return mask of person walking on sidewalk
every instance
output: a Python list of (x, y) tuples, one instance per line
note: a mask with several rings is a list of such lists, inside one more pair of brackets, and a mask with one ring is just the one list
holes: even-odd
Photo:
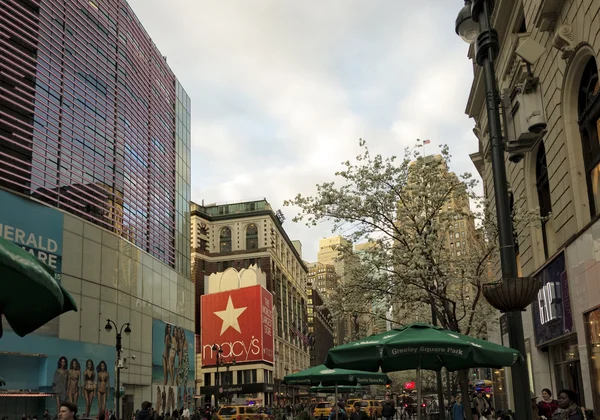
[(383, 405), (382, 412), (382, 418), (383, 416), (385, 420), (391, 420), (394, 416), (396, 411), (395, 406), (389, 395)]

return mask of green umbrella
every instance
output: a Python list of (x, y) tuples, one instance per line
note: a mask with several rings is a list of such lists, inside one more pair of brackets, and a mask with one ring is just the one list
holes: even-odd
[(377, 372), (366, 372), (361, 370), (331, 369), (323, 365), (320, 365), (315, 367), (311, 367), (302, 371), (291, 374), (284, 377), (283, 383), (290, 385), (317, 385), (321, 384), (325, 386), (334, 386), (335, 400), (337, 402), (338, 385), (348, 385), (353, 386), (359, 383), (363, 385), (388, 384), (392, 382), (386, 374)]
[[(326, 386), (320, 385), (318, 386), (314, 386), (310, 388), (310, 392), (319, 393), (335, 393), (336, 391), (335, 386)], [(361, 391), (363, 390), (363, 387), (359, 385), (355, 386), (337, 386), (337, 392), (346, 393)]]
[(290, 385), (317, 385), (321, 384), (324, 386), (347, 385), (353, 386), (359, 383), (363, 385), (387, 384), (392, 382), (386, 374), (377, 372), (366, 372), (361, 370), (331, 369), (324, 365), (320, 365), (315, 367), (311, 367), (302, 371), (287, 375), (284, 378), (283, 383)]
[(440, 371), (443, 367), (450, 371), (480, 367), (499, 368), (512, 365), (523, 358), (517, 350), (426, 324), (416, 323), (336, 347), (329, 350), (325, 365), (334, 368), (352, 369), (357, 368), (374, 372), (380, 371), (389, 372), (416, 369), (418, 388), (418, 416), (420, 416), (421, 386), (420, 381), (421, 369)]
[[(4, 316), (15, 333), (22, 337), (32, 332), (61, 314), (72, 310), (77, 311), (76, 303), (70, 295), (56, 280), (52, 269), (25, 250), (10, 241), (0, 238), (0, 277), (2, 284), (0, 288), (0, 314)], [(0, 323), (0, 338), (2, 335), (2, 329)]]
[(522, 358), (517, 350), (426, 324), (416, 323), (330, 349), (326, 360), (325, 365), (333, 368), (358, 369), (374, 372), (380, 371), (389, 372), (420, 368), (439, 371), (444, 367), (450, 371), (480, 367), (500, 368), (513, 365)]

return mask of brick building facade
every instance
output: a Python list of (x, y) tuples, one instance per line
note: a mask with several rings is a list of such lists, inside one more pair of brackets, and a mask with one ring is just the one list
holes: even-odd
[[(198, 342), (202, 326), (200, 298), (204, 292), (207, 277), (215, 273), (221, 273), (231, 267), (240, 270), (255, 265), (266, 275), (266, 287), (273, 295), (274, 360), (273, 373), (274, 400), (268, 403), (280, 403), (283, 398), (281, 381), (286, 374), (304, 369), (309, 366), (309, 354), (307, 297), (305, 289), (308, 270), (301, 257), (299, 243), (291, 241), (282, 226), (282, 218), (274, 212), (266, 200), (224, 205), (207, 205), (191, 204), (191, 236), (192, 278), (195, 283), (196, 322), (195, 327), (196, 338)], [(297, 400), (299, 390), (288, 388), (288, 394)], [(197, 370), (202, 365), (199, 354), (197, 354)], [(204, 372), (197, 372), (197, 378), (203, 377)], [(235, 366), (232, 370), (244, 369), (243, 366)], [(196, 348), (201, 349), (201, 343), (196, 342)]]

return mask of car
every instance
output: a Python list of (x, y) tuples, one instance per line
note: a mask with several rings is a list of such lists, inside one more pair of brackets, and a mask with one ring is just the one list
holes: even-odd
[(217, 417), (221, 420), (261, 420), (266, 417), (258, 411), (255, 407), (249, 406), (223, 406), (218, 410)]
[(354, 404), (361, 401), (361, 399), (348, 399), (345, 404), (346, 410), (346, 412), (350, 413), (354, 411)]
[(373, 419), (375, 419), (381, 417), (382, 413), (382, 407), (379, 403), (378, 401), (372, 400), (360, 400), (361, 408), (361, 410), (367, 412), (368, 415)]
[(315, 419), (324, 418), (328, 418), (332, 410), (332, 404), (328, 402), (317, 402), (313, 411), (313, 416)]

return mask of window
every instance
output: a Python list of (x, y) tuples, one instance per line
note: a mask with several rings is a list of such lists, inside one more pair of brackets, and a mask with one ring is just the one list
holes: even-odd
[(232, 250), (232, 246), (231, 229), (227, 227), (226, 227), (221, 230), (220, 235), (220, 248), (219, 248), (221, 253), (227, 252), (231, 252)]
[(547, 233), (548, 223), (548, 217), (551, 212), (551, 201), (549, 184), (548, 173), (544, 143), (541, 141), (536, 157), (536, 186), (540, 211), (542, 235), (543, 240), (544, 254), (545, 259), (547, 259), (549, 254), (548, 249), (548, 237)]
[(578, 110), (579, 126), (585, 165), (591, 217), (593, 217), (600, 212), (600, 143), (599, 139), (600, 111), (600, 96), (598, 93), (600, 89), (596, 60), (592, 56), (589, 60), (583, 72), (579, 87), (578, 100)]
[(258, 229), (256, 225), (252, 224), (250, 224), (246, 229), (246, 248), (247, 250), (251, 250), (258, 249)]
[(211, 386), (211, 373), (204, 373), (204, 386)]
[(455, 233), (455, 238), (459, 238), (460, 237), (458, 232)]
[(592, 375), (592, 384), (595, 391), (593, 394), (595, 399), (594, 404), (596, 408), (600, 407), (600, 308), (598, 308), (593, 311), (586, 314), (586, 323), (589, 359)]
[(461, 234), (462, 237), (464, 238), (466, 235), (465, 231), (462, 231)]

